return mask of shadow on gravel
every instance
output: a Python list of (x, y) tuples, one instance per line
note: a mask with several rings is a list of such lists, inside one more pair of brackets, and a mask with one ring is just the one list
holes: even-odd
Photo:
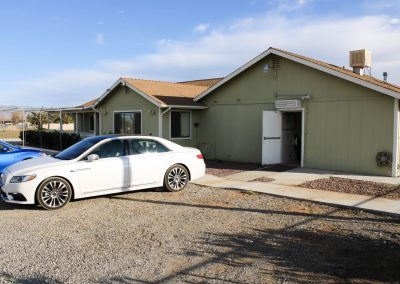
[[(132, 277), (120, 276), (115, 276), (108, 278), (104, 278), (98, 281), (95, 281), (95, 283), (118, 284), (149, 284), (164, 283), (161, 281), (149, 281), (131, 278)], [(196, 281), (190, 281), (186, 279), (185, 280), (180, 282), (185, 283), (210, 283), (208, 282), (216, 283), (220, 283), (243, 284), (247, 284), (243, 282), (233, 281), (229, 280), (220, 278), (210, 277), (202, 275), (192, 274), (186, 274), (186, 276), (188, 276), (193, 277), (197, 279)]]
[[(160, 205), (175, 206), (184, 206), (196, 208), (203, 208), (216, 210), (239, 211), (266, 214), (271, 214), (292, 216), (309, 217), (316, 219), (326, 220), (330, 220), (351, 221), (349, 222), (358, 221), (374, 222), (391, 223), (400, 224), (400, 218), (392, 217), (394, 218), (376, 218), (354, 217), (349, 217), (339, 216), (328, 214), (318, 214), (297, 212), (285, 211), (271, 210), (267, 210), (252, 208), (229, 207), (215, 206), (202, 204), (198, 204), (177, 202), (162, 201), (154, 200), (147, 200), (137, 199), (120, 196), (111, 196), (110, 199), (114, 199), (130, 201), (142, 203), (148, 203)], [(335, 209), (335, 211), (339, 211), (341, 209)]]
[[(263, 274), (287, 282), (304, 283), (313, 282), (320, 283), (326, 281), (356, 281), (360, 282), (373, 281), (397, 282), (400, 278), (400, 236), (394, 232), (379, 231), (379, 237), (369, 237), (347, 231), (310, 230), (306, 227), (314, 221), (324, 220), (328, 222), (343, 221), (352, 222), (357, 221), (366, 222), (399, 223), (400, 218), (374, 218), (353, 216), (349, 217), (339, 216), (335, 214), (343, 210), (335, 208), (323, 214), (302, 213), (296, 212), (214, 206), (199, 204), (136, 199), (121, 197), (112, 197), (121, 200), (171, 206), (186, 206), (196, 208), (207, 208), (213, 210), (243, 211), (266, 214), (273, 214), (304, 217), (297, 222), (277, 230), (261, 230), (255, 229), (248, 233), (234, 234), (226, 233), (220, 234), (208, 233), (192, 246), (194, 248), (185, 250), (179, 253), (190, 256), (198, 256), (207, 255), (207, 258), (174, 273), (163, 277), (153, 282), (130, 279), (133, 281), (120, 283), (161, 283), (184, 278), (193, 283), (204, 281), (208, 282), (204, 277), (214, 278), (209, 273), (205, 276), (198, 273), (207, 267), (220, 264), (230, 267), (238, 268), (257, 264), (261, 278)], [(239, 283), (229, 277), (224, 282)]]
[(274, 271), (265, 271), (265, 273), (272, 273), (278, 278), (296, 282), (332, 280), (350, 281), (351, 280), (397, 282), (400, 278), (400, 260), (398, 256), (400, 252), (400, 240), (373, 239), (355, 234), (341, 234), (329, 232), (319, 232), (298, 229), (289, 231), (281, 230), (267, 230), (263, 231), (257, 230), (247, 234), (212, 234), (202, 239), (198, 245), (208, 248), (202, 251), (189, 251), (193, 253), (211, 255), (212, 263), (220, 263), (227, 266), (240, 267), (253, 265), (258, 259), (274, 265)]
[(21, 277), (17, 277), (5, 272), (0, 272), (0, 279), (1, 283), (7, 283), (28, 284), (48, 284), (46, 283), (53, 284), (61, 284), (62, 282), (58, 280), (52, 278), (48, 278), (44, 276), (37, 275), (35, 276)]
[(0, 211), (18, 210), (43, 210), (37, 206), (33, 205), (23, 205), (17, 204), (7, 203), (3, 201), (0, 201)]

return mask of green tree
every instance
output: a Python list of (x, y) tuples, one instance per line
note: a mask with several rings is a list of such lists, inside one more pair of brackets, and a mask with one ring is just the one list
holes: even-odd
[[(71, 114), (67, 113), (63, 113), (62, 116), (63, 124), (73, 123), (73, 116)], [(51, 116), (50, 121), (53, 123), (59, 123), (60, 120), (59, 113), (52, 113)]]
[(26, 120), (32, 125), (37, 126), (35, 127), (39, 130), (42, 130), (42, 125), (48, 123), (48, 117), (46, 112), (32, 112), (26, 116)]

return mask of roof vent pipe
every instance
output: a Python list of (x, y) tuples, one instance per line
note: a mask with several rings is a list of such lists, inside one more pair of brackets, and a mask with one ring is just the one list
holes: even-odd
[(383, 80), (386, 84), (387, 83), (387, 79), (388, 73), (387, 72), (383, 72)]

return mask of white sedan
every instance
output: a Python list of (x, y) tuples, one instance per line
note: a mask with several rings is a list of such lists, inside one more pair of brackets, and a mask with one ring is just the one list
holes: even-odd
[(46, 209), (57, 209), (66, 205), (70, 200), (102, 195), (163, 186), (167, 191), (180, 191), (187, 185), (188, 181), (199, 178), (205, 174), (205, 166), (202, 154), (198, 149), (184, 147), (164, 139), (151, 136), (98, 136), (85, 139), (52, 157), (43, 157), (21, 162), (8, 167), (1, 173), (0, 186), (2, 199), (7, 202), (22, 204), (38, 204)]

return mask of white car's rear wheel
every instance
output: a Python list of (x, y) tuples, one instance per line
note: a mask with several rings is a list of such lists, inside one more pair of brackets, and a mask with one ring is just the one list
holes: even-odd
[(45, 180), (40, 186), (36, 193), (36, 198), (39, 204), (44, 208), (50, 210), (58, 209), (63, 207), (70, 201), (72, 194), (72, 190), (70, 185), (65, 179), (57, 177), (53, 177)]
[(176, 165), (171, 166), (166, 172), (164, 180), (164, 188), (169, 191), (174, 192), (179, 191), (185, 188), (189, 180), (189, 174), (187, 170), (184, 166), (176, 164)]

